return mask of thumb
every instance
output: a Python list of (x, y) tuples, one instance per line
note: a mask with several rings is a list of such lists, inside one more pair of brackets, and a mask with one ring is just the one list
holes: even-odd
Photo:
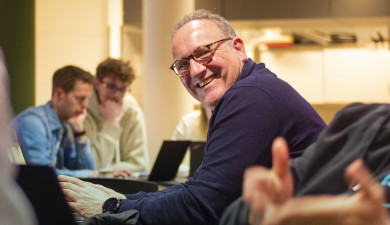
[(279, 178), (283, 178), (291, 174), (289, 164), (289, 150), (288, 145), (284, 138), (279, 137), (274, 140), (272, 147), (272, 154), (273, 162), (272, 169), (276, 174)]

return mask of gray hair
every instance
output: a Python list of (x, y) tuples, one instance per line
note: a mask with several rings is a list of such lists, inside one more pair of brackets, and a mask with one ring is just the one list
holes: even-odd
[(215, 14), (210, 11), (204, 9), (201, 9), (194, 11), (187, 14), (178, 21), (174, 26), (172, 30), (171, 37), (172, 41), (173, 37), (180, 28), (187, 23), (193, 20), (203, 20), (201, 19), (210, 20), (214, 20), (215, 22), (224, 34), (231, 38), (235, 38), (236, 34), (234, 30), (227, 20), (221, 16), (217, 14)]

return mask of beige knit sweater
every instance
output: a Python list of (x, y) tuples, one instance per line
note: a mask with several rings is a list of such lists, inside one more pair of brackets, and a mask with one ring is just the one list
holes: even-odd
[(93, 91), (92, 95), (89, 101), (89, 105), (87, 110), (88, 114), (84, 122), (85, 129), (88, 137), (91, 143), (91, 149), (94, 156), (97, 169), (109, 168), (112, 164), (116, 162), (116, 147), (119, 146), (119, 158), (120, 164), (125, 165), (131, 172), (148, 171), (148, 157), (147, 146), (146, 127), (143, 113), (135, 98), (131, 94), (126, 93), (123, 99), (123, 106), (124, 114), (120, 122), (120, 127), (107, 122), (103, 118), (100, 114), (96, 91)]

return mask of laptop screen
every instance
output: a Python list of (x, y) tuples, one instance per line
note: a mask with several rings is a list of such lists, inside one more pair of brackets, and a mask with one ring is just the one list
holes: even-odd
[(169, 181), (174, 179), (185, 154), (190, 143), (190, 141), (179, 141), (165, 140), (162, 145), (151, 172), (148, 179), (150, 181)]
[(19, 174), (17, 178), (17, 182), (25, 193), (27, 197), (30, 201), (34, 209), (40, 225), (76, 225), (75, 220), (67, 203), (58, 182), (53, 168), (45, 166), (35, 166), (19, 165)]

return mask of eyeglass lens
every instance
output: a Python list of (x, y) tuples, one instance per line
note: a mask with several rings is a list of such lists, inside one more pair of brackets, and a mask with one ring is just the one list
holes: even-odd
[(105, 84), (105, 85), (111, 92), (115, 92), (118, 91), (122, 93), (126, 90), (126, 87), (122, 87), (120, 88), (115, 85), (111, 84)]
[[(198, 63), (203, 64), (207, 63), (211, 60), (212, 54), (211, 50), (207, 47), (200, 47), (194, 51), (192, 55), (192, 56)], [(189, 59), (180, 59), (182, 60), (178, 60), (175, 64), (174, 67), (176, 71), (175, 72), (181, 75), (184, 75), (188, 73), (190, 66), (190, 64)]]

